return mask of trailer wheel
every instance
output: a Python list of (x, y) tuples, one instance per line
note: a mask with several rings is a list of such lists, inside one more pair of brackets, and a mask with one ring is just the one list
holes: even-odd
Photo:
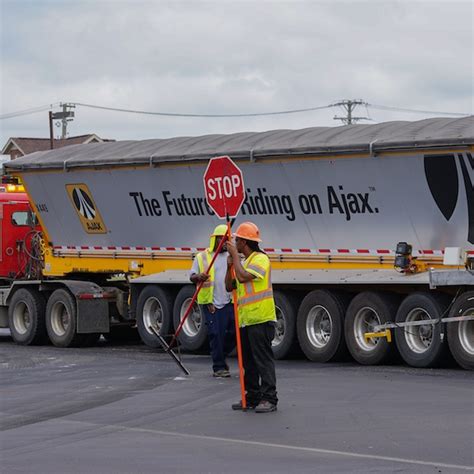
[(147, 285), (142, 291), (139, 296), (137, 304), (137, 326), (140, 337), (145, 344), (151, 347), (161, 347), (157, 337), (150, 331), (149, 326), (155, 324), (157, 325), (162, 336), (169, 336), (172, 330), (172, 297), (168, 291), (156, 285)]
[[(452, 322), (447, 324), (448, 343), (451, 353), (458, 364), (465, 369), (470, 370), (474, 370), (474, 320), (466, 320), (468, 321)], [(449, 315), (450, 317), (469, 316), (474, 316), (474, 291), (469, 291), (458, 297), (453, 306)]]
[[(193, 351), (200, 351), (207, 347), (207, 330), (204, 319), (198, 304), (194, 303), (193, 308), (190, 313), (185, 322), (178, 337), (181, 347), (186, 350)], [(188, 309), (196, 288), (194, 285), (187, 285), (182, 287), (177, 296), (174, 305), (173, 312), (174, 328), (177, 329), (180, 324), (185, 313)]]
[(347, 298), (336, 292), (321, 290), (314, 290), (307, 294), (303, 300), (298, 311), (297, 326), (298, 338), (301, 349), (309, 360), (317, 362), (326, 362), (343, 359), (347, 352), (344, 337), (344, 317), (348, 303)]
[(384, 293), (368, 292), (362, 292), (353, 298), (347, 310), (345, 322), (345, 333), (346, 343), (350, 353), (357, 362), (364, 365), (375, 365), (387, 362), (397, 354), (396, 348), (394, 343), (388, 343), (385, 338), (375, 338), (366, 340), (363, 335), (367, 332), (373, 332), (376, 325), (392, 322), (395, 320), (399, 299), (393, 295)]
[[(395, 331), (395, 338), (397, 347), (403, 360), (410, 366), (425, 368), (438, 366), (442, 360), (446, 352), (447, 348), (446, 339), (444, 338), (445, 326), (443, 323), (438, 323), (397, 328)], [(406, 297), (400, 306), (397, 313), (396, 318), (396, 323), (413, 322), (442, 318), (445, 312), (449, 302), (441, 295), (422, 293), (415, 293)]]
[(76, 302), (74, 296), (68, 291), (64, 289), (57, 289), (50, 295), (46, 308), (46, 326), (48, 335), (54, 346), (61, 347), (75, 347), (83, 345), (87, 338), (88, 334), (77, 334), (77, 315)]
[(9, 326), (13, 340), (18, 344), (25, 345), (41, 344), (47, 341), (47, 337), (45, 323), (45, 302), (43, 296), (34, 288), (29, 289), (21, 288), (14, 293), (11, 299), (8, 310)]
[(276, 360), (280, 360), (286, 357), (295, 349), (297, 341), (296, 334), (296, 323), (297, 305), (295, 300), (292, 296), (277, 290), (274, 293), (274, 297), (277, 321), (276, 320), (275, 335), (272, 344), (273, 353)]

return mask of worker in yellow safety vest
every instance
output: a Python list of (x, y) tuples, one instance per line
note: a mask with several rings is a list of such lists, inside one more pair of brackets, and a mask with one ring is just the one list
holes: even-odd
[(209, 248), (197, 254), (194, 260), (189, 279), (197, 286), (200, 282), (204, 282), (197, 299), (207, 327), (210, 350), (213, 364), (213, 377), (226, 378), (230, 377), (229, 367), (226, 362), (226, 356), (235, 348), (235, 323), (233, 306), (230, 293), (226, 291), (225, 282), (228, 256), (225, 243), (217, 256), (208, 275), (206, 271), (221, 240), (227, 233), (227, 225), (218, 225), (214, 230), (210, 238)]
[[(272, 348), (272, 341), (275, 335), (276, 314), (271, 279), (271, 272), (270, 261), (267, 255), (259, 248), (260, 234), (258, 227), (250, 222), (245, 222), (239, 226), (235, 234), (235, 243), (227, 242), (227, 250), (229, 254), (226, 278), (226, 287), (228, 291), (236, 287), (238, 299), (238, 312), (242, 349), (247, 409), (254, 409), (258, 414), (276, 411), (278, 401), (276, 387), (276, 379), (274, 359)], [(242, 410), (242, 401), (232, 405), (233, 410)], [(233, 265), (236, 279), (233, 279), (231, 271)], [(242, 264), (239, 254), (243, 254), (245, 259)]]

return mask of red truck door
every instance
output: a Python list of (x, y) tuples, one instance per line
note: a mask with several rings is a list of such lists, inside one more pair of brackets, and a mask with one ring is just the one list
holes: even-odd
[(24, 245), (25, 238), (30, 231), (35, 227), (36, 223), (30, 209), (29, 203), (24, 199), (24, 195), (21, 195), (23, 201), (15, 201), (16, 196), (1, 193), (3, 198), (0, 202), (0, 278), (21, 278), (24, 274), (26, 263), (26, 254), (22, 249)]

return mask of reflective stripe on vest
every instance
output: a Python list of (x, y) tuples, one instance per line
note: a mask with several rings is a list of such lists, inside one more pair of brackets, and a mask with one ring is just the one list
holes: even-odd
[[(205, 282), (203, 284), (197, 298), (198, 304), (213, 304), (214, 277), (214, 268), (211, 268), (209, 274), (210, 278)], [(208, 250), (206, 250), (197, 254), (196, 258), (198, 262), (199, 270), (200, 273), (203, 273), (207, 270), (212, 259), (209, 254)]]
[(239, 283), (239, 294), (238, 298), (239, 310), (239, 320), (240, 326), (246, 326), (276, 320), (276, 314), (271, 281), (271, 272), (270, 263), (267, 259), (267, 269), (251, 261), (259, 254), (255, 251), (243, 264), (244, 270), (251, 270), (261, 276), (263, 279), (253, 279), (249, 282)]
[(239, 305), (243, 306), (247, 304), (253, 303), (264, 300), (264, 299), (273, 298), (273, 292), (272, 289), (261, 292), (260, 292), (250, 296), (239, 298), (238, 303), (239, 301)]
[(248, 269), (252, 270), (257, 273), (263, 278), (265, 277), (265, 272), (267, 271), (263, 268), (255, 264), (251, 264), (247, 265), (246, 269)]

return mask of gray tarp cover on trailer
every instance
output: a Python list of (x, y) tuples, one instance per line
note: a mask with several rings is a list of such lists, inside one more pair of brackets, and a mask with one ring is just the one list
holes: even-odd
[(104, 166), (146, 164), (173, 161), (190, 161), (207, 159), (212, 156), (228, 155), (234, 158), (261, 158), (284, 155), (320, 155), (344, 153), (368, 152), (467, 145), (474, 145), (474, 116), (455, 119), (435, 118), (412, 122), (402, 121), (389, 122), (372, 125), (353, 125), (334, 127), (315, 127), (298, 130), (278, 130), (263, 132), (246, 132), (230, 134), (218, 134), (193, 137), (183, 137), (134, 141), (123, 141), (69, 146), (60, 149), (33, 153), (5, 164), (7, 170), (23, 170), (84, 167), (85, 166)]

